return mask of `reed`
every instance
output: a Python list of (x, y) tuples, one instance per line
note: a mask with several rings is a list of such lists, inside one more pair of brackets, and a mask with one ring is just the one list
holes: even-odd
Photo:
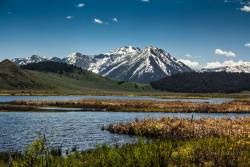
[(111, 132), (111, 133), (115, 133), (133, 135), (143, 136), (150, 137), (165, 139), (178, 140), (185, 140), (205, 138), (212, 137), (245, 138), (250, 138), (250, 117), (243, 118), (235, 118), (237, 119), (222, 118), (218, 119), (206, 118), (194, 120), (195, 119), (171, 118), (151, 119), (137, 120), (128, 123), (124, 123), (112, 124), (102, 128)]

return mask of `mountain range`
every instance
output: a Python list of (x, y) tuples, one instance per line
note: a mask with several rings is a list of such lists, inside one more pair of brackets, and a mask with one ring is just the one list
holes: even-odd
[(134, 82), (149, 83), (149, 82), (158, 80), (167, 76), (179, 73), (188, 72), (192, 72), (192, 69), (163, 50), (152, 46), (149, 46), (142, 50), (142, 49), (135, 47), (130, 46), (126, 46), (110, 52), (93, 56), (85, 55), (81, 53), (77, 52), (70, 55), (64, 58), (52, 57), (54, 58), (47, 58), (35, 55), (28, 58), (16, 58), (11, 60), (18, 65), (26, 65), (32, 63), (36, 63), (46, 61), (53, 61), (57, 62), (70, 64), (106, 77), (108, 77), (116, 80)]
[(206, 68), (200, 70), (203, 72), (223, 72), (238, 73), (250, 73), (250, 62), (243, 62), (245, 63), (240, 63), (232, 65), (223, 65), (219, 67), (211, 68)]
[[(73, 65), (82, 69), (113, 79), (120, 81), (147, 83), (158, 80), (171, 75), (176, 74), (188, 72), (193, 72), (195, 71), (182, 62), (173, 57), (171, 54), (159, 48), (153, 46), (149, 46), (143, 49), (136, 47), (130, 46), (126, 46), (107, 53), (105, 53), (93, 56), (86, 55), (78, 52), (70, 54), (69, 56), (62, 58), (57, 57), (49, 58), (44, 57), (36, 55), (30, 57), (24, 58), (17, 58), (10, 60), (18, 65), (26, 65), (32, 63), (37, 63), (47, 61), (51, 61)], [(240, 63), (236, 64), (227, 64), (212, 68), (205, 68), (201, 69), (201, 72), (216, 72), (245, 73), (250, 73), (250, 63)]]

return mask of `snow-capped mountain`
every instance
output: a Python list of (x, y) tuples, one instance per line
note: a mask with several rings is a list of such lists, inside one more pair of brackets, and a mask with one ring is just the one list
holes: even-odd
[(82, 53), (77, 52), (75, 53), (74, 53), (62, 59), (62, 62), (65, 63), (69, 64), (74, 65), (83, 69), (88, 70), (89, 67), (92, 62), (93, 64), (93, 58), (89, 56), (81, 54)]
[[(128, 61), (132, 58), (130, 57), (135, 57), (141, 53), (142, 51), (138, 48), (130, 46), (126, 46), (124, 47), (123, 47), (107, 53), (98, 55), (94, 57), (94, 62), (91, 64), (90, 65), (89, 70), (95, 73), (102, 74), (103, 76), (105, 72), (103, 71), (107, 71), (110, 69), (114, 69), (114, 65), (115, 67), (117, 63), (118, 64)], [(116, 66), (115, 68), (117, 68)]]
[[(124, 81), (142, 82), (144, 83), (154, 81), (173, 74), (184, 72), (188, 72), (193, 71), (192, 69), (163, 50), (152, 46), (147, 47), (142, 50), (139, 48), (130, 46), (126, 46), (107, 53), (98, 55), (93, 57), (81, 54), (82, 53), (74, 53), (62, 59), (56, 57), (49, 59), (38, 59), (41, 61), (49, 60), (59, 62), (70, 64), (74, 65), (83, 69), (88, 70), (101, 75), (114, 79)], [(17, 64), (22, 65), (30, 63), (34, 63), (34, 61), (19, 61), (19, 59), (12, 59)]]
[(38, 63), (40, 62), (49, 60), (48, 58), (36, 55), (32, 55), (31, 57), (23, 58), (15, 58), (11, 60), (13, 62), (18, 65), (24, 65), (32, 63)]
[(130, 47), (125, 47), (118, 49), (113, 52), (108, 53), (101, 55), (95, 57), (95, 62), (90, 65), (89, 70), (94, 72), (114, 79), (126, 81), (141, 82), (149, 82), (157, 80), (169, 75), (182, 72), (188, 72), (193, 71), (188, 66), (177, 60), (168, 53), (167, 53), (161, 49), (150, 46), (145, 48), (144, 50), (137, 48), (129, 46)]
[(223, 72), (238, 73), (250, 73), (250, 62), (241, 62), (243, 63), (239, 63), (234, 65), (224, 65), (219, 67), (211, 68), (206, 68), (202, 69), (202, 72), (220, 72), (225, 71)]

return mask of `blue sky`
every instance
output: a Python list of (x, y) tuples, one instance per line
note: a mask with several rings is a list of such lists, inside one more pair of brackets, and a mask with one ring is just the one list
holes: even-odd
[(73, 52), (79, 51), (83, 53), (92, 55), (106, 52), (127, 45), (137, 46), (143, 48), (149, 45), (153, 45), (161, 48), (169, 52), (175, 57), (195, 66), (204, 66), (208, 63), (216, 63), (246, 61), (250, 61), (250, 2), (242, 0), (21, 0), (0, 0), (0, 59), (31, 56), (33, 54), (50, 57), (64, 57)]

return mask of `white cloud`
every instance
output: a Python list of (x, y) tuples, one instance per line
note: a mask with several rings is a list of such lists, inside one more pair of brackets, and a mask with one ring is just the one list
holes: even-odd
[(246, 43), (245, 46), (245, 47), (249, 47), (250, 49), (250, 43)]
[(244, 5), (240, 10), (244, 12), (250, 12), (250, 6), (246, 5)]
[(73, 16), (66, 16), (66, 19), (70, 20), (74, 18)]
[(150, 0), (140, 0), (143, 2), (150, 2)]
[(232, 51), (225, 51), (221, 49), (216, 49), (215, 52), (216, 56), (217, 55), (228, 57), (235, 57), (236, 55), (237, 54)]
[(179, 59), (179, 61), (180, 61), (188, 66), (192, 68), (197, 69), (200, 67), (200, 63), (195, 61), (192, 61), (188, 59)]
[(112, 21), (117, 23), (118, 21), (118, 20), (115, 16), (112, 20)]
[(207, 68), (216, 68), (228, 66), (236, 66), (247, 65), (245, 64), (250, 65), (250, 62), (239, 60), (241, 61), (227, 60), (229, 61), (225, 61), (221, 63), (219, 62), (208, 62), (206, 66), (204, 67)]
[(99, 24), (103, 24), (104, 22), (102, 20), (95, 18), (94, 21), (94, 23)]
[(76, 6), (79, 8), (81, 8), (85, 6), (85, 4), (84, 3), (80, 3)]

